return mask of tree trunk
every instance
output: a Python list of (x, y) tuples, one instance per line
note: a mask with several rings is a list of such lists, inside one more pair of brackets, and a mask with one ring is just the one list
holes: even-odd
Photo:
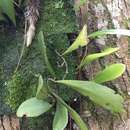
[[(94, 76), (96, 72), (102, 69), (105, 65), (117, 62), (120, 62), (126, 64), (127, 68), (125, 73), (117, 80), (106, 84), (117, 91), (121, 94), (125, 95), (125, 101), (124, 105), (126, 112), (121, 115), (115, 116), (109, 112), (98, 106), (94, 106), (88, 99), (84, 98), (81, 104), (81, 115), (88, 125), (91, 130), (130, 130), (130, 101), (129, 103), (130, 87), (129, 79), (130, 73), (130, 61), (128, 58), (128, 37), (119, 36), (115, 37), (111, 36), (107, 36), (96, 40), (91, 40), (89, 45), (85, 48), (86, 50), (83, 49), (83, 53), (87, 52), (88, 53), (99, 51), (107, 46), (117, 46), (121, 48), (119, 52), (114, 55), (109, 56), (105, 58), (95, 62), (89, 66), (83, 71), (79, 73), (78, 79), (90, 79)], [(99, 29), (114, 28), (129, 28), (130, 26), (128, 22), (130, 15), (130, 9), (129, 11), (130, 5), (129, 0), (85, 0), (89, 2), (86, 2), (76, 13), (80, 27), (81, 27), (85, 24), (89, 25), (88, 26), (88, 33), (94, 32)], [(73, 23), (69, 22), (74, 20), (70, 13), (67, 17), (65, 23), (65, 17), (69, 13), (62, 8), (58, 10), (62, 11), (57, 12), (57, 9), (51, 12), (52, 7), (56, 4), (52, 2), (55, 0), (47, 1), (49, 0), (44, 0), (44, 8), (46, 8), (42, 13), (41, 19), (39, 23), (40, 30), (43, 30), (49, 43), (49, 39), (51, 44), (51, 42), (57, 43), (61, 45), (61, 40), (55, 40), (61, 35), (65, 40), (62, 44), (61, 49), (59, 46), (59, 51), (63, 49), (62, 46), (64, 46), (66, 42), (67, 37), (65, 33), (71, 33), (75, 31)], [(5, 46), (4, 48), (9, 48), (5, 51), (8, 51), (8, 57), (5, 53), (4, 55), (0, 53), (2, 56), (3, 61), (0, 61), (0, 68), (3, 64), (2, 68), (7, 67), (9, 72), (3, 71), (5, 73), (4, 77), (8, 76), (16, 66), (19, 55), (19, 49), (21, 49), (21, 46), (23, 34), (20, 31), (19, 34), (16, 34), (16, 38), (13, 38), (13, 41), (9, 40), (8, 45), (2, 44), (0, 48), (2, 48), (0, 52), (4, 52), (2, 47)], [(21, 124), (21, 129), (20, 126), (19, 119), (14, 116), (9, 116), (5, 115), (0, 117), (0, 130), (41, 130), (45, 129), (46, 130), (50, 130), (48, 120), (51, 121), (50, 116), (43, 121), (41, 118), (32, 126), (36, 126), (32, 128), (30, 126), (28, 129), (29, 124), (28, 119), (23, 121)], [(34, 63), (29, 61), (40, 61), (35, 57), (39, 57), (39, 53), (35, 54), (34, 50), (36, 50), (37, 43), (35, 44), (33, 43), (31, 50), (29, 53), (28, 61), (25, 60), (23, 64), (23, 68), (27, 66), (31, 63), (32, 67), (36, 70), (31, 72), (38, 72), (42, 70), (36, 69), (37, 68)], [(3, 105), (1, 102), (4, 91), (0, 91), (0, 105)], [(74, 0), (76, 5), (78, 5), (80, 0)], [(52, 28), (51, 24), (56, 22), (56, 26)], [(54, 18), (52, 15), (52, 13), (56, 15)], [(23, 70), (21, 71), (26, 71), (29, 67)], [(51, 7), (48, 10), (48, 4)], [(1, 39), (0, 43), (4, 43)], [(3, 106), (0, 109), (4, 110)], [(66, 8), (71, 6), (69, 4)], [(7, 79), (5, 77), (4, 83)], [(17, 40), (17, 45), (12, 43), (16, 43)], [(62, 26), (60, 23), (62, 20)], [(64, 26), (66, 22), (67, 26)], [(4, 115), (1, 112), (0, 115)], [(0, 69), (0, 75), (1, 73), (1, 68)], [(4, 86), (0, 86), (2, 88)], [(20, 46), (20, 48), (17, 47)], [(1, 84), (1, 79), (0, 84)]]
[[(81, 115), (83, 115), (83, 118), (86, 122), (90, 128), (90, 130), (130, 130), (130, 103), (129, 99), (130, 93), (130, 84), (129, 80), (130, 72), (130, 60), (128, 55), (128, 51), (129, 47), (128, 44), (129, 40), (128, 37), (120, 36), (104, 36), (99, 39), (93, 40), (91, 40), (85, 51), (86, 53), (98, 52), (104, 48), (109, 46), (113, 46), (120, 47), (120, 51), (119, 51), (113, 55), (104, 58), (100, 60), (95, 62), (89, 66), (87, 66), (83, 72), (81, 72), (83, 76), (79, 78), (86, 79), (91, 79), (95, 74), (95, 73), (99, 71), (107, 65), (109, 64), (118, 62), (126, 64), (126, 71), (121, 77), (116, 80), (112, 81), (111, 83), (107, 83), (107, 85), (115, 90), (119, 93), (125, 95), (125, 100), (124, 105), (126, 112), (120, 115), (116, 116), (115, 116), (109, 112), (98, 106), (94, 106), (89, 100), (83, 99), (83, 101), (81, 104)], [(103, 0), (97, 1), (93, 0), (89, 0), (84, 5), (80, 7), (80, 11), (76, 12), (80, 26), (82, 27), (85, 24), (89, 25), (88, 26), (88, 31), (89, 35), (90, 33), (101, 29), (116, 28), (126, 28), (128, 29), (130, 27), (129, 23), (130, 13), (129, 7), (130, 9), (130, 1), (128, 0)], [(75, 0), (75, 5), (79, 4), (79, 0)]]

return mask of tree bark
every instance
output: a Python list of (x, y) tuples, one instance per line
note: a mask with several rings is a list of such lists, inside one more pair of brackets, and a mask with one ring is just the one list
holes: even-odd
[[(115, 90), (119, 93), (124, 95), (125, 99), (124, 106), (126, 112), (120, 115), (116, 116), (115, 116), (106, 110), (103, 109), (98, 106), (93, 106), (93, 104), (88, 100), (83, 98), (83, 102), (81, 104), (81, 115), (83, 115), (83, 118), (89, 126), (90, 130), (130, 130), (130, 103), (129, 99), (130, 93), (130, 84), (129, 80), (130, 72), (130, 60), (128, 55), (128, 51), (129, 47), (128, 44), (129, 40), (128, 37), (120, 36), (105, 36), (103, 37), (95, 40), (91, 40), (85, 51), (88, 53), (97, 52), (98, 52), (104, 48), (110, 46), (116, 46), (120, 48), (120, 51), (119, 51), (113, 55), (104, 58), (98, 61), (96, 61), (92, 64), (91, 65), (86, 67), (84, 71), (82, 72), (85, 76), (80, 78), (85, 79), (90, 79), (99, 71), (107, 65), (110, 64), (118, 62), (125, 64), (126, 64), (126, 71), (121, 77), (116, 80), (112, 81), (111, 83), (107, 83), (107, 85)], [(129, 25), (128, 20), (130, 17), (130, 10), (128, 10), (130, 7), (130, 1), (128, 0), (101, 0), (97, 1), (93, 0), (89, 0), (84, 5), (80, 7), (80, 11), (76, 12), (77, 17), (80, 25), (81, 27), (85, 24), (89, 25), (88, 26), (88, 32), (89, 34), (97, 30), (112, 28), (130, 28), (130, 23)], [(79, 4), (80, 0), (75, 0), (75, 4)]]
[(3, 115), (5, 116), (1, 116), (0, 119), (0, 130), (20, 130), (20, 126), (18, 118), (17, 118), (14, 116), (9, 116)]
[[(97, 51), (98, 52), (107, 46), (117, 46), (121, 48), (120, 51), (113, 55), (106, 57), (105, 58), (95, 62), (86, 68), (84, 71), (80, 72), (80, 77), (79, 75), (78, 79), (91, 79), (95, 74), (97, 72), (102, 69), (105, 65), (117, 62), (120, 62), (126, 64), (127, 68), (125, 73), (118, 79), (110, 83), (106, 83), (108, 84), (106, 85), (111, 87), (115, 90), (124, 95), (125, 95), (125, 100), (124, 105), (126, 112), (118, 116), (114, 116), (109, 112), (98, 106), (93, 105), (89, 100), (85, 98), (81, 104), (81, 115), (88, 125), (90, 129), (91, 130), (130, 130), (130, 103), (129, 99), (130, 93), (130, 85), (129, 81), (130, 73), (130, 60), (128, 54), (128, 39), (127, 37), (119, 36), (115, 37), (111, 36), (107, 36), (96, 40), (91, 40), (89, 46), (82, 50), (88, 53), (89, 53)], [(130, 4), (129, 0), (88, 0), (84, 5), (80, 7), (80, 11), (76, 12), (76, 13), (80, 27), (81, 27), (85, 24), (89, 25), (88, 26), (88, 33), (90, 33), (100, 29), (113, 28), (129, 28), (130, 26), (129, 22), (128, 21), (130, 17)], [(19, 119), (14, 116), (9, 116), (5, 115), (7, 116), (1, 116), (0, 119), (0, 130), (20, 130), (20, 128)], [(45, 128), (40, 128), (36, 127), (36, 129), (44, 129), (48, 130), (49, 128), (43, 125), (41, 125)], [(23, 122), (22, 127), (29, 122), (25, 121), (27, 120), (23, 120), (26, 122)], [(79, 0), (74, 0), (75, 4), (79, 4)], [(23, 129), (27, 129), (28, 125), (23, 128)], [(43, 123), (47, 125), (47, 121)], [(83, 56), (79, 57), (80, 58)], [(44, 122), (39, 122), (42, 123)]]

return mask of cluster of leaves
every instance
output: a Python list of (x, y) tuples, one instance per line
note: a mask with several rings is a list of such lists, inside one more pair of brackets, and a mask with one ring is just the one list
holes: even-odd
[[(101, 84), (105, 82), (113, 80), (117, 78), (122, 75), (125, 70), (125, 65), (120, 63), (116, 63), (108, 66), (103, 70), (97, 73), (95, 77), (91, 81), (71, 80), (51, 80), (51, 84), (49, 79), (47, 82), (43, 79), (41, 75), (39, 75), (39, 84), (37, 89), (36, 96), (32, 98), (27, 100), (20, 105), (17, 111), (17, 117), (21, 117), (25, 115), (28, 117), (35, 117), (40, 115), (46, 112), (56, 105), (56, 110), (53, 122), (53, 130), (62, 130), (67, 126), (68, 120), (68, 113), (70, 114), (73, 119), (77, 124), (81, 130), (88, 130), (88, 129), (86, 125), (77, 112), (68, 105), (66, 104), (62, 98), (58, 96), (57, 92), (53, 89), (53, 86), (61, 87), (60, 83), (61, 84), (65, 85), (81, 94), (81, 95), (89, 97), (94, 103), (103, 107), (109, 110), (113, 113), (120, 113), (124, 111), (123, 104), (123, 97), (110, 88), (107, 87)], [(120, 34), (130, 36), (130, 32), (126, 30), (122, 29), (120, 29), (120, 31), (112, 29), (113, 30), (108, 30), (98, 31), (91, 34), (87, 36), (87, 26), (85, 25), (77, 38), (74, 42), (61, 56), (63, 56), (79, 48), (79, 47), (83, 47), (87, 45), (89, 42), (89, 38), (93, 38), (104, 35), (111, 34)], [(79, 66), (78, 65), (78, 69), (82, 69), (87, 65), (100, 58), (111, 54), (119, 50), (119, 48), (108, 48), (102, 51), (103, 52), (88, 55), (84, 57), (83, 58)], [(51, 65), (49, 62), (46, 52), (45, 50), (43, 55), (46, 59), (46, 64), (50, 73), (54, 78), (55, 74)], [(42, 46), (46, 49), (43, 33), (41, 31), (38, 36), (39, 40), (40, 41)], [(51, 98), (51, 103), (50, 101)]]
[(16, 26), (15, 15), (15, 11), (14, 7), (13, 0), (6, 0), (8, 1), (4, 0), (0, 0), (0, 20), (4, 20), (5, 19), (4, 15), (7, 15), (12, 21)]

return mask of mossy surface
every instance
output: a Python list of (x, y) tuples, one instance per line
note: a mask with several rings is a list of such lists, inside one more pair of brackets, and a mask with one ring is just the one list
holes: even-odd
[(72, 5), (71, 5), (69, 0), (44, 0), (42, 4), (43, 6), (40, 11), (41, 11), (40, 22), (39, 21), (40, 26), (39, 26), (41, 30), (43, 30), (44, 33), (49, 35), (53, 34), (64, 33), (69, 33), (77, 31), (76, 29), (75, 18), (74, 11)]
[[(43, 31), (47, 48), (47, 52), (48, 58), (56, 74), (56, 79), (62, 79), (65, 72), (65, 66), (61, 67), (57, 64), (62, 64), (63, 60), (56, 53), (56, 51), (61, 54), (69, 47), (70, 43), (67, 34), (70, 33), (77, 32), (76, 22), (73, 8), (70, 0), (45, 0), (41, 3), (40, 12), (40, 16), (39, 21), (37, 25), (37, 33), (35, 38), (31, 46), (26, 49), (20, 64), (19, 68), (16, 73), (14, 73), (19, 59), (23, 43), (24, 30), (22, 25), (17, 25), (18, 30), (8, 28), (0, 31), (0, 76), (0, 115), (9, 114), (16, 111), (16, 110), (21, 103), (27, 99), (35, 95), (38, 82), (36, 75), (40, 73), (46, 79), (50, 77), (53, 78), (48, 71), (47, 67), (45, 64), (44, 58), (40, 50), (37, 35), (39, 31)], [(28, 129), (47, 130), (46, 124), (48, 124), (48, 118), (44, 117), (44, 119), (41, 117), (29, 121)], [(59, 86), (61, 87), (51, 85), (52, 88), (53, 86), (59, 94), (64, 100), (69, 102), (75, 95), (73, 91), (64, 86)], [(75, 79), (76, 68), (75, 57), (71, 55), (65, 57), (66, 61), (67, 61), (68, 65), (69, 74), (67, 75), (66, 79)], [(42, 124), (43, 120), (46, 122), (43, 128)]]

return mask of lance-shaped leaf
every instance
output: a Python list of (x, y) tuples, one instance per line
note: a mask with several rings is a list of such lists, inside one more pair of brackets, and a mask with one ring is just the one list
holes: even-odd
[(71, 80), (60, 80), (55, 82), (60, 83), (66, 85), (75, 90), (81, 94), (85, 96), (88, 96), (92, 101), (101, 106), (107, 109), (112, 111), (113, 112), (117, 112), (115, 113), (121, 112), (123, 111), (123, 107), (122, 102), (123, 104), (123, 99), (120, 95), (115, 93), (115, 91), (105, 86), (98, 84), (94, 82), (88, 81)]
[(38, 36), (39, 46), (40, 49), (43, 56), (43, 59), (45, 63), (48, 70), (53, 77), (55, 77), (55, 73), (48, 59), (46, 45), (45, 44), (43, 32), (41, 31)]
[(47, 102), (46, 102), (42, 100), (38, 100), (38, 99), (34, 97), (34, 98), (29, 99), (22, 103), (19, 107), (17, 111), (17, 116), (19, 117), (23, 117), (24, 115), (28, 117), (35, 117), (39, 116), (44, 113), (48, 111), (52, 106), (52, 105)]
[(72, 117), (72, 118), (78, 126), (80, 129), (81, 130), (88, 130), (88, 128), (85, 123), (81, 118), (79, 114), (73, 109), (69, 106), (67, 104), (66, 108), (67, 107), (69, 112)]
[(99, 83), (103, 83), (104, 82), (113, 80), (117, 78), (123, 74), (125, 70), (125, 68), (126, 68), (124, 64), (119, 63), (117, 64), (113, 64), (109, 66), (108, 66), (102, 71), (97, 74), (93, 80), (94, 82)]
[(79, 47), (83, 47), (83, 46), (87, 45), (88, 41), (87, 34), (87, 27), (85, 24), (82, 30), (77, 38), (74, 42), (63, 54), (64, 55), (69, 53), (79, 48)]
[(86, 125), (82, 119), (81, 118), (79, 114), (73, 109), (62, 100), (62, 98), (61, 98), (57, 95), (54, 93), (52, 93), (55, 98), (62, 104), (67, 108), (72, 118), (78, 126), (80, 129), (81, 130), (88, 130), (87, 126)]
[(100, 53), (91, 54), (87, 56), (84, 57), (81, 62), (78, 68), (81, 68), (88, 64), (89, 64), (95, 60), (102, 57), (109, 55), (119, 50), (119, 48), (108, 48), (106, 49)]
[(107, 30), (103, 30), (94, 32), (89, 35), (88, 34), (88, 38), (93, 38), (105, 35), (110, 34), (114, 35), (112, 34), (117, 35), (121, 35), (130, 36), (130, 30), (124, 29), (109, 29)]
[(36, 96), (37, 99), (46, 99), (48, 96), (48, 89), (46, 84), (41, 75), (39, 75), (39, 79), (37, 91)]
[(66, 107), (62, 104), (59, 102), (57, 102), (57, 106), (56, 111), (53, 122), (53, 130), (64, 130), (67, 125), (68, 121), (68, 111)]
[(2, 12), (6, 14), (12, 21), (16, 26), (15, 16), (15, 12), (13, 2), (13, 0), (0, 0), (0, 7), (2, 10)]

